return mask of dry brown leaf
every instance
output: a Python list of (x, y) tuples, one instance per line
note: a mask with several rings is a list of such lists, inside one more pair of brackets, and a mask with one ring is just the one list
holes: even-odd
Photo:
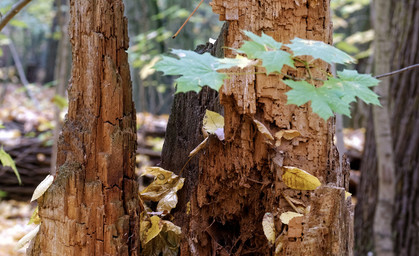
[(276, 233), (275, 231), (274, 218), (273, 214), (269, 212), (266, 212), (264, 216), (262, 222), (263, 229), (264, 233), (268, 240), (270, 246), (274, 245), (275, 241)]
[(288, 211), (286, 212), (285, 212), (280, 215), (280, 219), (283, 224), (288, 225), (290, 220), (294, 218), (295, 217), (299, 217), (304, 215), (299, 213)]
[(314, 190), (321, 185), (321, 183), (318, 179), (318, 178), (303, 170), (295, 167), (288, 166), (284, 166), (283, 169), (282, 181), (289, 187), (293, 189), (300, 190)]
[(291, 140), (296, 137), (301, 136), (300, 132), (297, 130), (281, 130), (274, 134), (276, 141), (275, 145), (278, 147), (282, 144), (281, 143), (282, 138), (286, 139), (287, 140)]
[(264, 135), (265, 138), (271, 141), (275, 140), (274, 139), (274, 138), (271, 133), (264, 124), (263, 125), (260, 121), (253, 119), (255, 120), (253, 120), (255, 124), (256, 124), (259, 131), (260, 132)]

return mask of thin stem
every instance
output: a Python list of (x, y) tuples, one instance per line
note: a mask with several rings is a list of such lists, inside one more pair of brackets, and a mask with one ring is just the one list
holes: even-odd
[(419, 67), (419, 64), (416, 64), (409, 66), (398, 70), (387, 73), (386, 73), (379, 75), (375, 76), (376, 79), (379, 79), (384, 77), (391, 76), (396, 74), (401, 73), (408, 70)]
[(189, 16), (183, 24), (178, 30), (172, 37), (173, 39), (177, 37), (177, 36), (183, 28), (188, 22), (189, 20), (197, 10), (203, 2), (205, 0), (201, 0), (199, 4), (197, 6)]
[(30, 0), (22, 0), (20, 1), (12, 6), (12, 7), (6, 14), (2, 19), (1, 17), (0, 26), (0, 32), (12, 18), (24, 7), (30, 2), (32, 1)]

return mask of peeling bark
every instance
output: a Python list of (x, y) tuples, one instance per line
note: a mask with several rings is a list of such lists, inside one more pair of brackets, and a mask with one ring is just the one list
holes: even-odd
[(137, 241), (138, 223), (138, 187), (134, 175), (136, 141), (135, 124), (135, 110), (133, 105), (129, 70), (126, 51), (128, 47), (127, 23), (123, 15), (123, 0), (108, 1), (104, 0), (89, 1), (81, 0), (70, 0), (71, 19), (69, 29), (73, 52), (73, 65), (69, 91), (69, 111), (58, 143), (57, 174), (54, 182), (44, 196), (38, 199), (40, 216), (42, 220), (40, 231), (28, 250), (28, 255), (138, 255), (139, 246)]
[[(221, 142), (210, 136), (208, 148), (201, 153), (198, 165), (193, 167), (197, 179), (186, 176), (186, 187), (193, 188), (185, 198), (189, 199), (191, 207), (190, 215), (180, 213), (179, 221), (185, 235), (181, 245), (181, 255), (272, 255), (274, 248), (270, 248), (262, 229), (262, 218), (266, 212), (271, 212), (276, 216), (275, 223), (278, 234), (283, 231), (284, 237), (281, 255), (352, 255), (352, 209), (349, 201), (345, 201), (344, 192), (348, 185), (349, 175), (346, 163), (340, 170), (338, 152), (333, 144), (334, 120), (325, 122), (312, 112), (308, 105), (300, 107), (286, 105), (286, 97), (285, 93), (288, 89), (278, 76), (254, 75), (255, 68), (246, 68), (247, 75), (231, 75), (231, 79), (226, 81), (219, 94), (225, 117), (225, 141)], [(245, 38), (240, 30), (249, 30), (256, 33), (263, 32), (274, 37), (278, 41), (287, 43), (296, 36), (331, 43), (331, 26), (329, 12), (329, 0), (301, 1), (282, 0), (274, 1), (262, 1), (214, 0), (211, 4), (214, 12), (220, 15), (220, 20), (228, 21), (229, 25), (225, 38), (225, 46), (238, 48)], [(293, 190), (286, 187), (281, 181), (281, 165), (295, 166), (304, 169), (319, 178), (323, 185), (314, 192)], [(253, 122), (254, 118), (263, 123), (273, 134), (283, 129), (297, 129), (303, 135), (290, 141), (283, 141), (281, 145), (273, 148), (267, 145)], [(311, 210), (302, 218), (298, 218), (287, 226), (281, 224), (278, 217), (283, 212), (293, 210), (284, 198), (283, 194), (296, 199)], [(284, 70), (282, 71), (299, 77), (304, 76), (304, 69)], [(188, 126), (191, 122), (196, 122), (196, 116), (184, 115), (182, 122)], [(167, 140), (165, 150), (171, 151), (178, 150), (175, 144)], [(163, 153), (163, 161), (169, 169), (178, 159), (166, 160)], [(178, 111), (183, 111), (189, 107), (174, 108), (173, 116), (179, 116)], [(234, 57), (233, 52), (227, 48), (224, 53), (228, 57)], [(188, 202), (181, 199), (179, 203), (180, 207)], [(318, 65), (326, 69), (325, 63), (317, 62)], [(315, 75), (321, 76), (320, 70), (314, 70)], [(188, 146), (193, 149), (197, 144)], [(169, 123), (168, 130), (173, 129)]]

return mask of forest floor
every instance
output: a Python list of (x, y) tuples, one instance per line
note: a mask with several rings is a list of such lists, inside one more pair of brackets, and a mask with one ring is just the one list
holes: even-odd
[[(0, 83), (0, 125), (4, 126), (0, 131), (0, 146), (7, 150), (7, 146), (18, 144), (28, 138), (36, 138), (51, 148), (52, 143), (52, 132), (57, 122), (54, 118), (56, 106), (61, 108), (59, 123), (63, 120), (66, 110), (66, 103), (60, 98), (54, 97), (54, 89), (50, 87), (30, 86), (32, 100), (24, 88), (11, 84), (5, 85)], [(37, 203), (30, 204), (26, 194), (20, 201), (14, 200), (13, 194), (2, 191), (6, 174), (15, 179), (14, 174), (9, 170), (0, 167), (0, 256), (10, 256), (25, 255), (25, 249), (14, 250), (17, 241), (34, 228), (35, 224), (27, 225)], [(146, 113), (137, 113), (138, 138), (137, 161), (137, 172), (139, 176), (145, 166), (156, 165), (159, 161), (168, 115), (156, 116)], [(364, 141), (364, 131), (344, 129), (344, 141), (353, 171), (351, 173), (351, 182), (353, 193), (359, 180), (359, 174), (358, 169)], [(45, 162), (45, 155), (36, 152), (32, 152), (37, 160), (29, 165), (36, 166), (40, 157)], [(20, 152), (14, 152), (16, 158)], [(19, 170), (19, 164), (24, 165), (24, 163), (17, 164)], [(140, 191), (142, 186), (140, 181)], [(30, 191), (34, 190), (31, 186)]]

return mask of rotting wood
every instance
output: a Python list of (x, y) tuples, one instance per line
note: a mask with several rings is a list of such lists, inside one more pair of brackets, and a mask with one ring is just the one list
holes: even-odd
[[(348, 187), (349, 176), (347, 164), (340, 172), (337, 152), (333, 143), (334, 121), (325, 122), (311, 112), (307, 105), (300, 107), (286, 105), (286, 87), (277, 76), (254, 75), (255, 68), (246, 68), (247, 75), (231, 75), (231, 79), (226, 82), (220, 91), (220, 101), (224, 108), (225, 118), (225, 142), (210, 138), (208, 147), (200, 155), (199, 166), (193, 166), (191, 170), (198, 171), (198, 179), (187, 180), (195, 190), (186, 192), (191, 203), (191, 214), (178, 220), (186, 233), (181, 246), (181, 255), (224, 255), (271, 255), (273, 248), (269, 248), (268, 243), (262, 229), (262, 218), (266, 212), (273, 212), (276, 217), (276, 226), (279, 231), (283, 228), (278, 218), (281, 213), (292, 209), (286, 201), (280, 198), (283, 193), (301, 201), (311, 209), (298, 223), (290, 224), (287, 230), (293, 230), (284, 239), (281, 255), (351, 255), (353, 239), (352, 234), (352, 207), (349, 201), (345, 201), (344, 192)], [(263, 1), (213, 0), (211, 4), (214, 12), (220, 15), (220, 19), (230, 23), (225, 38), (225, 47), (238, 48), (245, 38), (240, 30), (249, 30), (256, 33), (264, 32), (281, 42), (287, 43), (296, 36), (331, 43), (331, 23), (329, 13), (329, 0), (301, 1), (282, 0), (274, 1)], [(313, 192), (296, 191), (287, 188), (280, 180), (281, 172), (274, 162), (303, 169), (319, 178), (324, 186)], [(274, 134), (282, 129), (297, 129), (303, 136), (282, 144), (273, 150), (269, 148), (253, 123), (254, 119), (259, 120)], [(297, 76), (304, 76), (303, 69), (289, 70), (282, 71)], [(166, 151), (177, 150), (176, 145), (167, 140)], [(188, 117), (184, 115), (181, 122), (189, 124), (197, 117)], [(226, 48), (226, 57), (234, 57), (234, 52)], [(162, 159), (169, 168), (176, 161)], [(314, 75), (321, 76), (319, 71), (313, 69)], [(316, 61), (316, 64), (326, 68), (325, 64)], [(187, 204), (181, 198), (178, 205)], [(189, 109), (178, 107), (175, 111)], [(189, 104), (182, 101), (179, 106)], [(176, 111), (172, 116), (180, 116)]]
[(71, 19), (69, 28), (73, 54), (72, 76), (69, 88), (69, 110), (58, 145), (57, 172), (54, 182), (44, 196), (38, 199), (40, 216), (42, 220), (40, 231), (28, 249), (28, 255), (138, 255), (139, 245), (137, 240), (139, 203), (138, 196), (138, 185), (135, 180), (134, 171), (136, 142), (135, 123), (135, 110), (133, 105), (129, 69), (126, 51), (128, 47), (127, 22), (123, 15), (124, 9), (122, 0), (109, 1), (103, 0), (92, 1), (78, 0), (70, 0)]

